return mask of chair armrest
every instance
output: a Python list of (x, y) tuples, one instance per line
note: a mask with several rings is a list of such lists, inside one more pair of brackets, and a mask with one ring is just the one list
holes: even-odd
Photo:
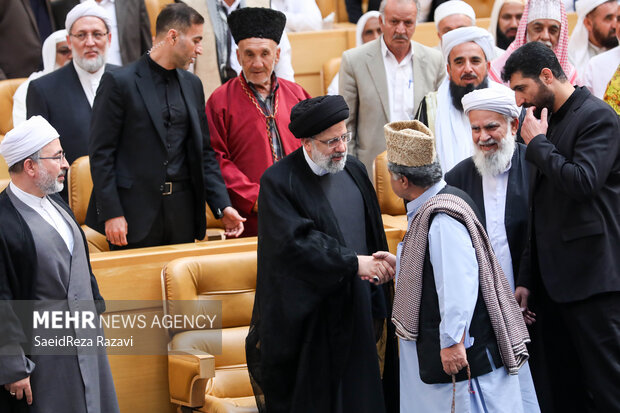
[(204, 404), (206, 386), (209, 379), (215, 376), (215, 361), (214, 356), (207, 354), (191, 354), (176, 351), (168, 355), (168, 365), (169, 387), (171, 401), (182, 406), (199, 407)]

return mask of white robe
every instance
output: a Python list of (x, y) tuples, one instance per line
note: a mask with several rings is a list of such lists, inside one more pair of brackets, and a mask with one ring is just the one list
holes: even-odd
[(602, 99), (609, 83), (617, 68), (620, 63), (620, 46), (617, 47), (593, 57), (589, 62), (587, 67), (582, 76), (583, 83), (590, 91), (595, 96)]
[[(468, 231), (462, 224), (445, 214), (441, 213), (436, 216), (431, 224), (428, 235), (430, 259), (434, 269), (434, 273), (439, 302), (441, 321), (439, 328), (441, 348), (446, 348), (459, 341), (465, 330), (465, 348), (472, 346), (476, 337), (469, 336), (469, 329), (478, 295), (478, 264)], [(457, 382), (456, 387), (456, 400), (455, 405), (457, 413), (474, 413), (481, 412), (498, 413), (524, 413), (518, 375), (508, 375), (504, 367), (496, 368), (489, 356), (493, 370), (489, 373), (475, 378), (471, 380), (473, 393), (469, 393), (467, 381)], [(452, 400), (452, 384), (425, 384), (420, 377), (416, 342), (399, 340), (400, 368), (400, 413), (444, 413), (450, 411)], [(412, 219), (416, 212), (422, 204), (435, 195), (446, 185), (442, 180), (426, 191), (423, 195), (407, 204), (408, 222)], [(397, 264), (400, 260), (401, 245), (399, 243)]]

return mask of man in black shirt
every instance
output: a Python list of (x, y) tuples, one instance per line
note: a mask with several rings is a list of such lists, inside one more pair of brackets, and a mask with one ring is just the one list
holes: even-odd
[(103, 76), (94, 105), (89, 150), (94, 188), (87, 216), (87, 224), (104, 232), (112, 248), (134, 248), (188, 242), (204, 238), (206, 228), (205, 199), (217, 218), (222, 218), (228, 237), (242, 234), (244, 220), (231, 205), (215, 155), (210, 145), (202, 85), (198, 78), (185, 70), (201, 51), (202, 26), (204, 19), (194, 10), (184, 4), (171, 4), (157, 16), (155, 44), (149, 53), (136, 62), (111, 75)]

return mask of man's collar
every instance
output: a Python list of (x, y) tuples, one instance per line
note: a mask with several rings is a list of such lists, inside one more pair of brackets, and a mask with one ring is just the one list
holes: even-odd
[[(391, 57), (395, 60), (397, 60), (393, 53), (390, 51), (386, 44), (384, 40), (383, 34), (380, 38), (381, 52), (382, 58)], [(413, 57), (414, 50), (412, 42), (410, 41), (411, 46), (408, 53), (403, 60), (403, 61), (407, 61)]]
[(220, 0), (221, 5), (225, 8), (226, 8), (228, 14), (229, 14), (233, 11), (234, 11), (239, 7), (241, 0), (235, 0), (232, 4), (231, 6), (228, 6), (224, 0)]
[[(271, 77), (271, 81), (270, 96), (273, 95), (279, 86), (278, 80), (274, 70), (272, 73)], [(249, 82), (245, 76), (245, 75), (241, 69), (241, 76), (243, 76), (244, 81), (245, 81), (254, 93), (254, 94), (258, 94), (259, 93), (253, 83)]]
[(436, 195), (446, 186), (446, 182), (442, 179), (430, 187), (421, 195), (417, 198), (407, 203), (407, 217), (409, 221), (421, 206), (432, 197)]

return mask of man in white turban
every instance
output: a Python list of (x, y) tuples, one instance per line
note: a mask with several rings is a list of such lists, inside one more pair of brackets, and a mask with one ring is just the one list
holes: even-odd
[(499, 84), (488, 80), (488, 65), (494, 54), (493, 38), (485, 29), (474, 26), (455, 29), (442, 36), (442, 50), (447, 66), (448, 77), (444, 79), (437, 92), (428, 93), (421, 102), (416, 118), (428, 126), (436, 137), (436, 145), (439, 161), (445, 173), (462, 160), (472, 155), (472, 148), (469, 121), (462, 108), (461, 98), (472, 90), (498, 86)]
[[(529, 169), (525, 159), (526, 145), (514, 142), (519, 122), (520, 108), (516, 105), (514, 91), (502, 85), (494, 88), (476, 90), (464, 96), (462, 100), (465, 113), (469, 118), (474, 148), (473, 156), (462, 161), (444, 176), (448, 184), (461, 189), (471, 196), (482, 216), (482, 223), (485, 227), (494, 251), (513, 292), (515, 288), (515, 277), (518, 273), (527, 233)], [(538, 401), (528, 362), (519, 371), (519, 381), (524, 412), (540, 412)], [(532, 321), (533, 315), (528, 310), (525, 314), (525, 319), (528, 324)]]
[[(581, 76), (581, 80), (594, 96), (603, 99), (609, 86), (611, 79), (620, 67), (620, 45), (616, 47), (600, 54), (590, 59), (586, 69)], [(616, 28), (616, 37), (620, 42), (620, 23)], [(618, 7), (616, 15), (617, 22), (620, 22), (620, 7)], [(607, 96), (611, 99), (611, 92)]]
[(474, 9), (464, 1), (460, 0), (450, 0), (441, 4), (436, 8), (434, 16), (434, 22), (440, 39), (446, 33), (457, 28), (473, 26), (476, 21), (476, 17)]
[(618, 8), (618, 0), (579, 0), (576, 4), (576, 8), (578, 16), (577, 22), (568, 44), (568, 55), (570, 62), (576, 67), (578, 74), (583, 74), (587, 67), (589, 60), (594, 56), (618, 46), (618, 40), (616, 36), (617, 27), (616, 16)]
[[(70, 209), (57, 194), (63, 187), (68, 164), (56, 130), (42, 116), (34, 116), (7, 133), (0, 145), (0, 152), (9, 167), (11, 182), (0, 195), (0, 302), (5, 304), (0, 310), (0, 411), (39, 413), (50, 411), (80, 413), (118, 413), (119, 409), (105, 349), (96, 348), (97, 339), (104, 336), (100, 328), (69, 330), (39, 329), (31, 332), (33, 325), (22, 324), (22, 320), (32, 320), (33, 315), (6, 307), (12, 300), (37, 300), (36, 309), (44, 316), (50, 314), (40, 308), (53, 300), (59, 311), (87, 311), (98, 315), (106, 309), (90, 266), (86, 240)], [(69, 352), (60, 341), (45, 340), (40, 337), (53, 337), (68, 333), (74, 341), (84, 344)], [(44, 354), (41, 347), (46, 342)]]
[(67, 40), (67, 31), (63, 29), (51, 34), (44, 42), (42, 48), (43, 70), (31, 74), (26, 81), (21, 84), (17, 89), (13, 97), (13, 125), (16, 126), (26, 120), (26, 98), (29, 85), (31, 81), (62, 67), (71, 61), (71, 50), (68, 45)]
[[(26, 101), (27, 118), (36, 115), (41, 115), (59, 132), (61, 143), (66, 153), (66, 158), (70, 165), (75, 159), (88, 154), (88, 140), (93, 101), (101, 78), (105, 71), (113, 70), (117, 66), (105, 65), (106, 55), (111, 39), (110, 29), (111, 25), (107, 12), (93, 0), (88, 0), (73, 8), (67, 15), (65, 23), (68, 34), (67, 41), (72, 52), (72, 63), (33, 81), (29, 84)], [(67, 201), (67, 193), (66, 189), (61, 192), (61, 196)]]
[(505, 50), (516, 37), (518, 27), (525, 8), (526, 0), (495, 0), (490, 19), (489, 31), (496, 40), (496, 46)]

